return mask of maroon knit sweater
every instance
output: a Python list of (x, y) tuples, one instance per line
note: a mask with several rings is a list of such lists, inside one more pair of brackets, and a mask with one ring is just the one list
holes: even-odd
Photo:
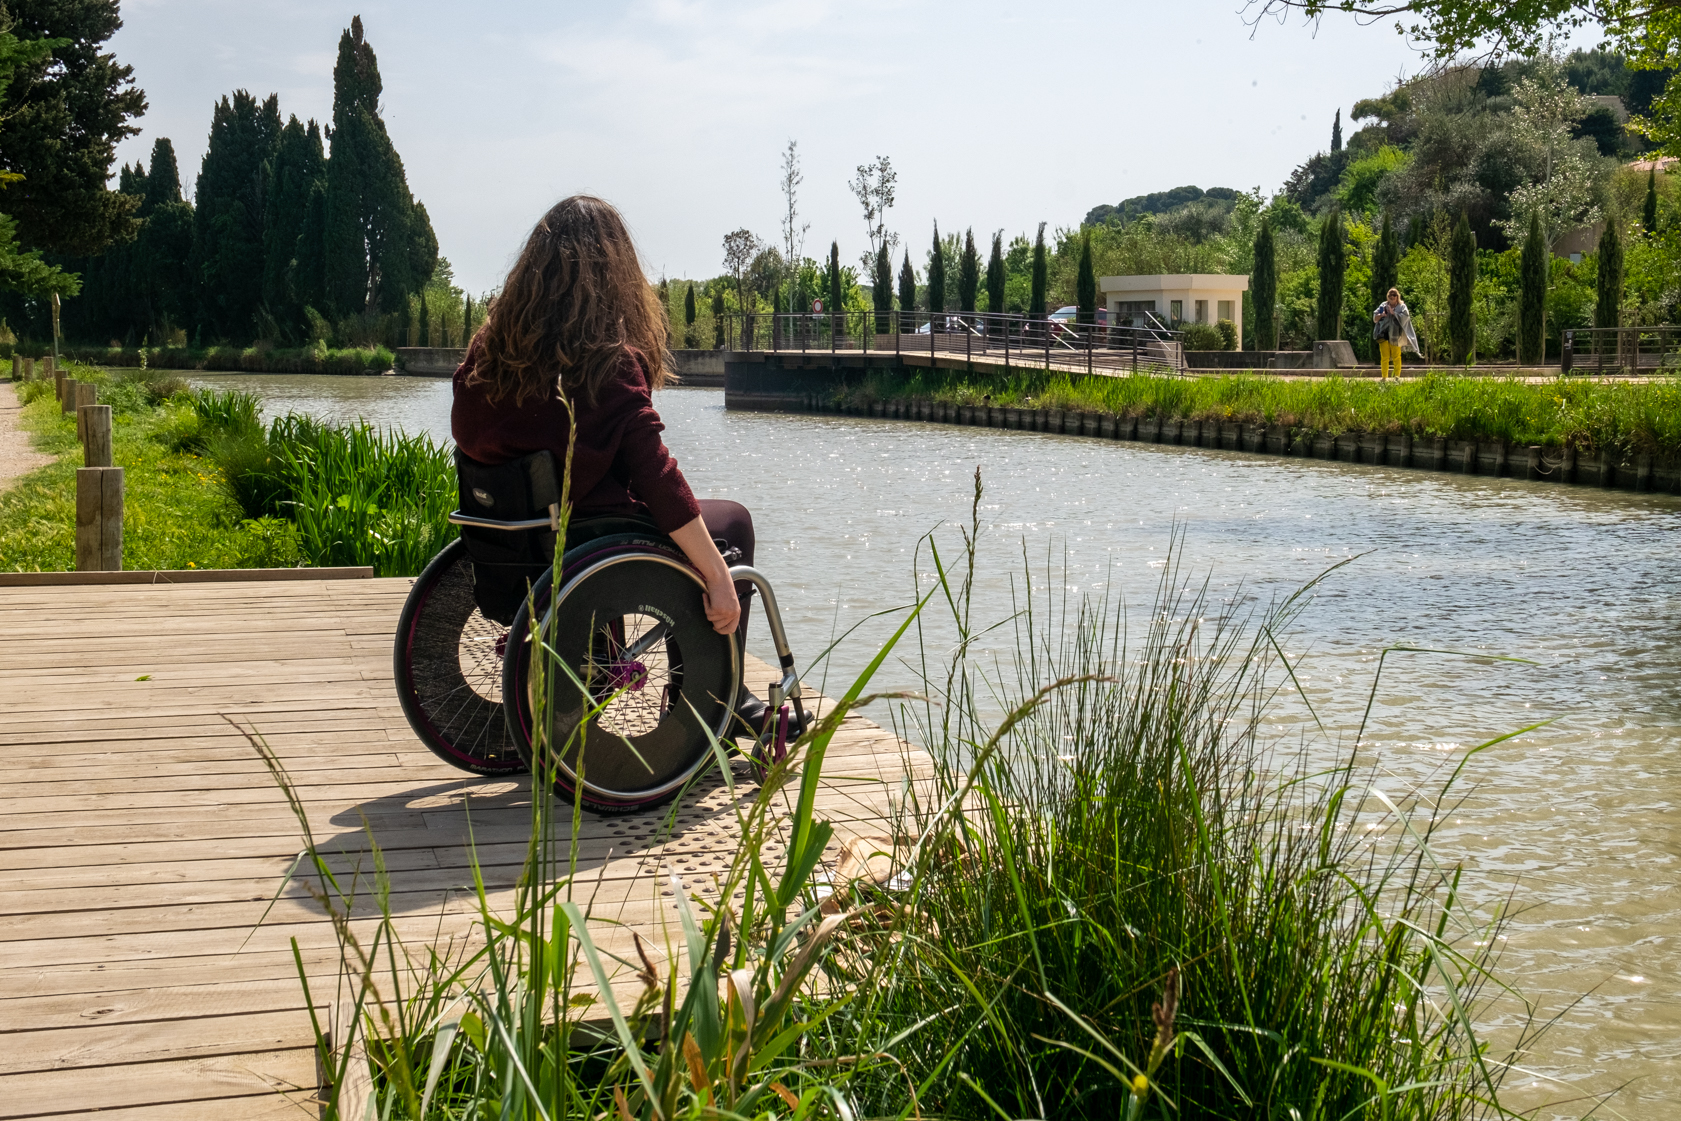
[[(636, 512), (650, 516), (662, 532), (671, 533), (700, 515), (696, 498), (660, 437), (665, 427), (652, 404), (645, 361), (640, 352), (629, 348), (614, 374), (599, 389), (595, 403), (575, 399), (577, 437), (572, 459), (571, 497), (574, 511), (580, 515)], [(566, 465), (568, 418), (557, 388), (545, 400), (516, 406), (510, 394), (494, 405), (488, 401), (485, 384), (467, 384), (480, 350), (475, 343), (455, 374), (451, 423), (453, 439), (464, 454), (481, 463), (494, 466), (546, 448), (553, 453), (558, 471)]]

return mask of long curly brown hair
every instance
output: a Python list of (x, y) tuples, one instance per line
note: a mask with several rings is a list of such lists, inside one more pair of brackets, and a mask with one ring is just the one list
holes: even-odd
[(628, 349), (635, 349), (645, 361), (652, 390), (674, 379), (668, 350), (669, 328), (665, 311), (643, 272), (630, 234), (618, 210), (599, 198), (577, 194), (556, 204), (536, 225), (472, 342), (478, 351), (468, 384), (486, 384), (489, 401), (498, 402), (512, 392), (516, 406), (548, 397), (558, 380), (564, 393), (594, 403), (599, 387), (612, 376)]

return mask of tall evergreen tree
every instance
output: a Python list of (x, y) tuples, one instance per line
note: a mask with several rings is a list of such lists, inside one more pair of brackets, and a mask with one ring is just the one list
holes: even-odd
[(1389, 289), (1397, 286), (1400, 254), (1398, 242), (1389, 213), (1385, 212), (1379, 237), (1373, 252), (1371, 284), (1371, 302), (1373, 307), (1385, 300)]
[(1031, 268), (1030, 296), (1028, 314), (1031, 318), (1042, 319), (1046, 314), (1048, 264), (1044, 237), (1045, 223), (1040, 222), (1033, 249)]
[(294, 302), (298, 307), (311, 310), (324, 317), (331, 310), (327, 300), (328, 245), (327, 189), (324, 177), (313, 185), (307, 198), (304, 218), (297, 242), (291, 276), (291, 289)]
[(422, 347), (434, 346), (426, 291), (422, 289), (419, 294), (419, 328), (417, 336), (410, 345)]
[(138, 213), (143, 223), (136, 245), (133, 275), (142, 317), (140, 327), (159, 343), (167, 342), (167, 333), (173, 328), (184, 328), (190, 320), (193, 307), (192, 259), (194, 210), (182, 197), (178, 165), (171, 140), (161, 137), (154, 142), (144, 199)]
[(1343, 146), (1342, 139), (1342, 128), (1340, 118), (1340, 106), (1336, 111), (1334, 119), (1331, 143), (1331, 150), (1333, 153), (1341, 151)]
[(437, 262), (437, 242), (424, 207), (413, 201), (401, 162), (378, 111), (382, 85), (374, 52), (365, 39), (359, 15), (341, 37), (334, 73), (334, 108), (326, 182), (326, 297), (335, 316), (394, 311), (429, 280)]
[(140, 131), (130, 121), (146, 112), (145, 94), (133, 85), (131, 67), (119, 63), (105, 45), (122, 25), (117, 0), (14, 0), (5, 5), (10, 34), (23, 41), (54, 40), (46, 49), (29, 50), (13, 57), (0, 96), (6, 110), (0, 120), (0, 169), (23, 176), (4, 192), (5, 212), (16, 220), (18, 240), (27, 247), (80, 258), (101, 254), (109, 245), (131, 242), (139, 232), (136, 212), (143, 195), (106, 189), (118, 142)]
[(1597, 299), (1594, 318), (1595, 328), (1614, 328), (1620, 326), (1620, 307), (1624, 276), (1624, 253), (1616, 217), (1608, 217), (1598, 245)]
[(959, 260), (958, 279), (959, 306), (961, 311), (972, 314), (977, 310), (977, 297), (980, 280), (980, 261), (973, 237), (972, 228), (966, 231), (964, 246)]
[(907, 322), (914, 331), (914, 321), (917, 304), (915, 272), (910, 259), (910, 252), (907, 247), (899, 277), (898, 289), (899, 309), (899, 329), (904, 332)]
[(1274, 350), (1277, 346), (1276, 304), (1277, 300), (1277, 274), (1275, 240), (1269, 216), (1263, 218), (1254, 244), (1254, 263), (1251, 284), (1252, 300), (1254, 307), (1254, 339), (1258, 350)]
[(264, 253), (263, 300), (268, 314), (283, 335), (290, 335), (303, 327), (302, 307), (296, 296), (295, 281), (300, 239), (308, 215), (311, 195), (325, 184), (325, 157), (319, 128), (312, 119), (306, 128), (294, 114), (281, 131), (269, 170), (265, 197), (263, 245)]
[(1476, 256), (1476, 240), (1464, 211), (1452, 234), (1449, 249), (1448, 334), (1452, 358), (1455, 364), (1465, 364), (1472, 355), (1475, 343), (1473, 312), (1473, 300), (1477, 269)]
[(1545, 362), (1545, 307), (1548, 276), (1548, 248), (1542, 234), (1538, 212), (1532, 214), (1530, 227), (1522, 248), (1519, 273), (1519, 320), (1518, 361), (1538, 366)]
[(697, 317), (694, 283), (690, 282), (685, 293), (684, 304), (684, 317), (685, 323), (684, 346), (690, 349), (694, 349), (696, 345), (694, 333), (694, 327)]
[(889, 246), (884, 242), (878, 247), (872, 279), (872, 295), (876, 321), (875, 334), (887, 334), (891, 332), (893, 295), (892, 286), (893, 282)]
[(1081, 252), (1078, 264), (1076, 287), (1077, 321), (1082, 324), (1091, 325), (1096, 323), (1097, 287), (1091, 251), (1091, 237), (1089, 228), (1083, 233)]
[(1345, 233), (1340, 208), (1334, 204), (1322, 220), (1318, 248), (1318, 289), (1316, 309), (1316, 340), (1334, 340), (1342, 337), (1343, 292), (1346, 269)]
[(714, 322), (714, 349), (723, 349), (725, 345), (725, 302), (722, 287), (714, 289), (712, 297), (712, 310)]
[(1655, 186), (1655, 169), (1649, 169), (1647, 190), (1643, 207), (1642, 218), (1642, 223), (1645, 233), (1650, 234), (1656, 232), (1658, 217), (1658, 198)]
[(985, 284), (988, 296), (988, 314), (998, 315), (1004, 312), (1007, 275), (1003, 257), (1001, 231), (994, 234), (987, 268)]
[[(470, 294), (464, 294), (463, 313), (463, 331), (461, 343), (463, 347), (470, 345), (473, 334), (473, 302)], [(662, 299), (662, 309), (666, 305)], [(666, 283), (662, 280), (662, 286)]]
[(827, 309), (831, 317), (843, 316), (845, 311), (838, 246), (838, 242), (832, 242), (828, 271), (828, 286)]
[(274, 154), (281, 129), (277, 97), (273, 95), (260, 104), (248, 91), (238, 90), (215, 105), (208, 144), (197, 180), (192, 266), (197, 292), (197, 318), (213, 339), (249, 340), (257, 329), (256, 315), (262, 302), (264, 277), (263, 218), (267, 166)]
[[(930, 315), (937, 317), (946, 309), (945, 274), (945, 265), (942, 246), (936, 221), (934, 225), (933, 239), (929, 259), (927, 289)], [(943, 329), (943, 322), (936, 320), (930, 330), (938, 331)]]

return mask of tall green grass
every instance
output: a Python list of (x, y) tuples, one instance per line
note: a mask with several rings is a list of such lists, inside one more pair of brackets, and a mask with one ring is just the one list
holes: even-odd
[[(676, 870), (666, 870), (683, 929), (681, 958), (661, 969), (640, 950), (618, 962), (641, 996), (627, 1006), (612, 998), (599, 924), (579, 901), (593, 872), (578, 861), (579, 810), (534, 795), (528, 856), (509, 907), (497, 909), (476, 872), (479, 930), (453, 957), (399, 940), (387, 909), (371, 934), (351, 930), (349, 885), (305, 836), (313, 888), (340, 928), (344, 984), (357, 994), (379, 1118), (1001, 1117), (1006, 1118), (1461, 1118), (1500, 1116), (1499, 1085), (1526, 1032), (1497, 1053), (1476, 1025), (1490, 998), (1505, 991), (1492, 972), (1501, 918), (1482, 918), (1433, 840), (1459, 769), (1431, 791), (1384, 790), (1349, 747), (1324, 740), (1274, 745), (1262, 731), (1292, 673), (1281, 653), (1299, 598), (1251, 618), (1215, 606), (1170, 566), (1149, 612), (1130, 630), (1119, 603), (1027, 600), (1005, 621), (972, 618), (976, 525), (956, 562), (935, 561), (940, 579), (866, 671), (736, 816), (739, 843), (710, 911), (694, 912)], [(927, 749), (933, 764), (908, 781), (880, 836), (849, 844), (834, 868), (819, 862), (834, 829), (816, 813), (817, 787), (838, 720), (867, 697), (870, 676), (908, 634), (921, 634), (925, 698), (896, 701), (901, 725)], [(994, 627), (1014, 628), (1016, 657), (1002, 666), (978, 645)], [(936, 608), (958, 637), (954, 650), (922, 626)], [(373, 893), (382, 903), (392, 884), (376, 853)], [(788, 845), (781, 868), (760, 861), (773, 839)], [(566, 748), (539, 745), (541, 769)], [(325, 1048), (328, 1069), (351, 1060)]]
[(1481, 378), (1435, 374), (1394, 383), (1335, 376), (1314, 380), (1237, 375), (1196, 378), (1171, 378), (1143, 375), (1113, 377), (1026, 373), (1009, 376), (920, 371), (875, 374), (839, 393), (840, 401), (922, 399), (1102, 412), (1128, 416), (1223, 420), (1326, 431), (1412, 432), (1416, 436), (1656, 453), (1681, 455), (1681, 381), (1665, 378), (1642, 383), (1569, 379), (1532, 383), (1510, 378)]

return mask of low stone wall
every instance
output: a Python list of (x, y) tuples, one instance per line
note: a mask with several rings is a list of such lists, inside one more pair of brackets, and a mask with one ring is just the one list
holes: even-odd
[(1248, 350), (1195, 351), (1186, 350), (1185, 357), (1187, 368), (1194, 370), (1230, 370), (1313, 369), (1314, 351)]
[(410, 347), (396, 349), (398, 371), (409, 375), (451, 377), (464, 359), (467, 351), (463, 348), (453, 348)]
[(1220, 421), (1116, 416), (1107, 414), (899, 400), (836, 408), (831, 394), (816, 386), (804, 392), (742, 392), (732, 379), (726, 399), (726, 408), (765, 411), (831, 413), (1142, 442), (1496, 477), (1505, 477), (1648, 492), (1681, 493), (1681, 463), (1644, 455), (1628, 457), (1607, 450), (1578, 454), (1574, 448), (1440, 439), (1415, 439), (1408, 433), (1319, 432), (1315, 430)]

